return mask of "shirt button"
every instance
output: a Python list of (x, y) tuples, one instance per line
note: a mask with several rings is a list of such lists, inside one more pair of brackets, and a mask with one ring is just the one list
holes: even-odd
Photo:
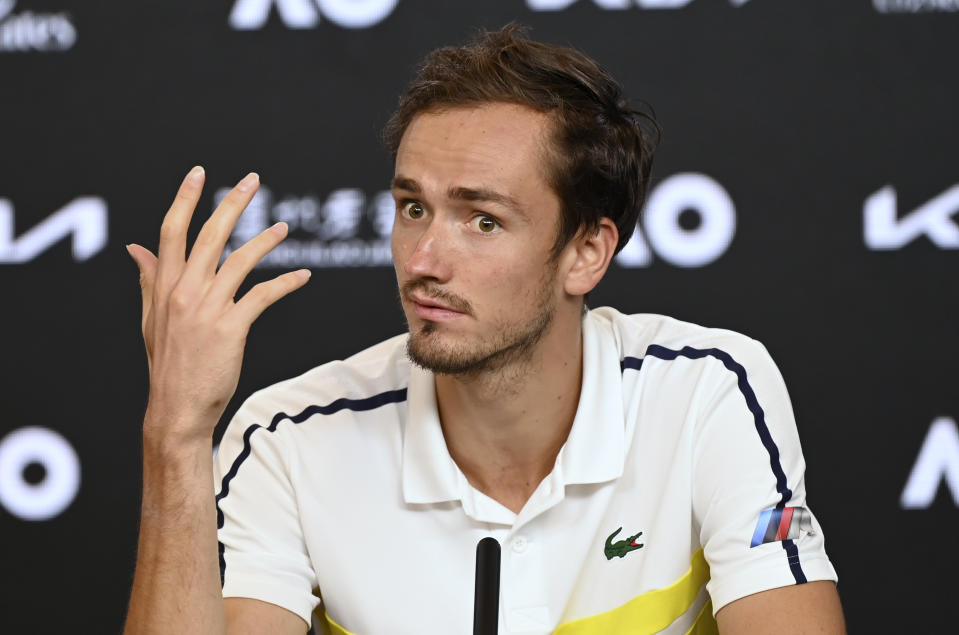
[(527, 546), (527, 542), (526, 538), (522, 536), (518, 536), (513, 539), (511, 543), (511, 547), (513, 552), (518, 554), (522, 553), (526, 550)]

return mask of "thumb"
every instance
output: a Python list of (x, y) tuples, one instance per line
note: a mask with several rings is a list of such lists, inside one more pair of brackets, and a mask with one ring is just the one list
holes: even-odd
[(145, 321), (152, 303), (152, 291), (157, 269), (157, 258), (148, 250), (140, 245), (131, 243), (125, 247), (129, 254), (136, 264), (140, 274), (140, 283), (142, 295), (143, 309), (143, 316)]

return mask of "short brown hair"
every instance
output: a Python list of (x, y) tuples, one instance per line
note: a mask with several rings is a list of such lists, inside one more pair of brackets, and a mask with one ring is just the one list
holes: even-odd
[(428, 55), (407, 91), (400, 98), (398, 107), (384, 129), (384, 139), (394, 158), (406, 128), (417, 114), (457, 107), (499, 102), (523, 105), (551, 115), (554, 130), (548, 169), (550, 184), (561, 201), (560, 229), (553, 250), (555, 256), (581, 230), (596, 231), (601, 217), (609, 217), (619, 230), (618, 252), (630, 239), (648, 189), (650, 168), (660, 129), (650, 109), (631, 109), (616, 81), (595, 61), (575, 49), (528, 40), (521, 26), (512, 23), (496, 32), (484, 32), (467, 46), (439, 48)]

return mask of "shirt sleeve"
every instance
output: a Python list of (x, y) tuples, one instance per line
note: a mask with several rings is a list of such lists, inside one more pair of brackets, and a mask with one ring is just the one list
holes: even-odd
[(707, 380), (717, 386), (699, 415), (694, 450), (693, 511), (700, 528), (700, 539), (711, 572), (707, 588), (712, 599), (714, 613), (729, 602), (760, 591), (815, 580), (837, 580), (837, 575), (825, 552), (822, 529), (807, 505), (804, 478), (805, 465), (790, 400), (779, 370), (761, 344), (745, 338), (731, 343), (726, 350), (714, 349)]
[(270, 425), (276, 413), (255, 396), (243, 405), (229, 425), (219, 446), (214, 469), (221, 575), (223, 582), (223, 596), (253, 598), (280, 606), (298, 615), (308, 624), (319, 600), (313, 593), (318, 581), (300, 528), (297, 499), (289, 475), (285, 434), (291, 422), (280, 420), (278, 425)]

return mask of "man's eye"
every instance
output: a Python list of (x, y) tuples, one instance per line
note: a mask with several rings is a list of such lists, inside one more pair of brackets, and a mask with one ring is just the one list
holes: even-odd
[(425, 214), (425, 210), (422, 205), (416, 202), (408, 202), (404, 204), (403, 210), (408, 217), (412, 219), (421, 219)]
[(478, 230), (484, 233), (491, 233), (499, 226), (498, 222), (494, 219), (488, 216), (479, 216), (476, 221)]

